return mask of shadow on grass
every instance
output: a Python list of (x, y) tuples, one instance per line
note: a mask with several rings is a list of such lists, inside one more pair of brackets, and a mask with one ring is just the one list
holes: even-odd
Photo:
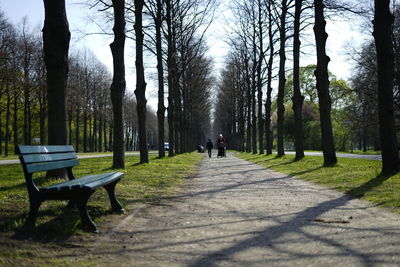
[(356, 198), (362, 198), (365, 194), (367, 192), (376, 187), (380, 186), (384, 182), (396, 174), (379, 174), (379, 175), (365, 183), (365, 184), (360, 185), (359, 187), (353, 188), (346, 192), (346, 194)]
[[(37, 222), (34, 226), (26, 221), (26, 215), (15, 218), (20, 224), (20, 226), (16, 228), (14, 233), (13, 238), (20, 241), (29, 240), (42, 243), (66, 241), (66, 240), (78, 232), (82, 231), (81, 220), (77, 209), (73, 208), (64, 207), (60, 212), (55, 209), (44, 210), (38, 214), (38, 218), (40, 221), (40, 217), (47, 216), (52, 217), (51, 219), (43, 223)], [(103, 207), (92, 206), (88, 207), (88, 211), (93, 221), (107, 215), (114, 214), (111, 210), (105, 210)], [(13, 222), (9, 221), (9, 223), (15, 223), (15, 221)]]

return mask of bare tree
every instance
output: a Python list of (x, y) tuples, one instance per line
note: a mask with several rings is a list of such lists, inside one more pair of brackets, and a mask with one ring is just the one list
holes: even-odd
[[(66, 145), (68, 142), (67, 128), (66, 93), (68, 74), (68, 55), (70, 38), (70, 34), (68, 22), (66, 14), (65, 4), (65, 0), (44, 0), (45, 16), (43, 31), (44, 58), (47, 71), (47, 86), (48, 108), (48, 141), (50, 145)], [(66, 177), (66, 169), (49, 173), (48, 176)]]
[(382, 173), (396, 173), (399, 169), (399, 157), (396, 137), (396, 133), (394, 125), (393, 96), (394, 61), (393, 43), (392, 36), (392, 27), (394, 18), (390, 11), (390, 0), (375, 0), (375, 5), (374, 28), (373, 34), (375, 41), (377, 55), (378, 77), (378, 103), (379, 125), (382, 159)]
[(285, 155), (284, 148), (284, 125), (283, 127), (285, 109), (283, 101), (284, 101), (285, 81), (286, 83), (285, 70), (285, 66), (286, 56), (285, 52), (286, 42), (286, 18), (290, 2), (286, 0), (282, 0), (281, 5), (279, 17), (280, 23), (279, 22), (280, 43), (279, 56), (280, 60), (279, 67), (279, 80), (278, 91), (277, 104), (278, 108), (277, 115), (278, 116), (277, 121), (277, 151), (279, 157)]
[(337, 163), (337, 161), (333, 136), (331, 116), (331, 100), (329, 92), (328, 64), (330, 59), (326, 54), (326, 41), (328, 36), (325, 30), (326, 22), (324, 18), (324, 7), (323, 0), (314, 0), (315, 12), (315, 21), (314, 30), (316, 42), (317, 56), (317, 68), (315, 72), (317, 83), (316, 85), (318, 93), (321, 129), (322, 148), (324, 160), (324, 166), (331, 166)]
[(67, 129), (66, 124), (67, 120), (66, 105), (66, 91), (68, 75), (68, 55), (70, 35), (65, 6), (65, 0), (44, 0), (45, 12), (45, 19), (43, 33), (44, 57), (47, 71), (48, 105), (48, 132), (49, 144), (54, 145), (58, 145), (67, 144)]
[(123, 120), (123, 100), (126, 88), (124, 55), (125, 39), (125, 0), (112, 0), (114, 12), (114, 25), (113, 29), (114, 35), (114, 41), (110, 45), (113, 57), (113, 81), (111, 85), (111, 97), (113, 108), (114, 123), (113, 128), (113, 168), (125, 168), (125, 160)]
[(298, 160), (304, 157), (304, 143), (302, 113), (302, 109), (304, 98), (301, 94), (300, 85), (300, 49), (301, 42), (300, 41), (300, 19), (301, 17), (303, 0), (295, 0), (294, 30), (293, 45), (293, 95), (292, 99), (293, 103), (294, 118), (295, 124), (295, 137), (294, 139), (296, 154), (294, 159)]
[(146, 132), (146, 107), (147, 101), (145, 96), (146, 86), (145, 78), (144, 74), (143, 57), (143, 42), (144, 34), (143, 36), (142, 16), (144, 1), (142, 0), (135, 0), (135, 23), (136, 49), (136, 77), (137, 81), (135, 93), (137, 100), (137, 109), (138, 123), (139, 139), (140, 159), (140, 163), (148, 163), (148, 146)]

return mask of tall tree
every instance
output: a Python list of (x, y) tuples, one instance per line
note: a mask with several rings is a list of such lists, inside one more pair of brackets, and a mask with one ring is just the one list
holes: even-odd
[(324, 160), (323, 166), (331, 166), (337, 163), (332, 127), (331, 114), (331, 100), (329, 92), (328, 64), (330, 59), (326, 54), (326, 43), (328, 35), (325, 30), (326, 22), (324, 16), (324, 5), (323, 0), (314, 0), (315, 16), (315, 21), (314, 30), (316, 43), (317, 57), (317, 67), (315, 73), (317, 82), (316, 85), (318, 93), (320, 118), (321, 130), (322, 148)]
[(146, 86), (144, 71), (143, 60), (143, 41), (144, 37), (143, 30), (142, 19), (144, 0), (135, 0), (135, 25), (134, 25), (136, 40), (136, 77), (137, 81), (135, 93), (137, 101), (138, 130), (139, 134), (140, 163), (148, 163), (148, 147), (146, 131), (146, 107), (147, 101), (145, 96)]
[(48, 141), (50, 145), (64, 145), (68, 143), (67, 128), (66, 93), (68, 74), (68, 56), (70, 37), (70, 33), (66, 13), (65, 0), (44, 0), (45, 14), (43, 33), (44, 58), (46, 66), (47, 72), (48, 121)]
[(174, 96), (176, 89), (176, 64), (176, 47), (175, 28), (173, 24), (174, 10), (173, 0), (166, 0), (166, 17), (165, 17), (167, 25), (167, 42), (168, 46), (167, 53), (168, 82), (168, 109), (167, 107), (168, 115), (168, 125), (169, 143), (169, 147), (168, 156), (170, 157), (174, 156), (175, 142), (176, 142), (175, 137), (175, 105)]
[(269, 44), (268, 42), (269, 50), (269, 56), (267, 68), (267, 88), (265, 106), (265, 118), (266, 140), (266, 155), (272, 154), (272, 149), (273, 143), (272, 141), (271, 122), (272, 88), (272, 75), (274, 56), (275, 51), (274, 50), (274, 36), (275, 32), (273, 29), (273, 21), (274, 23), (272, 12), (272, 6), (275, 1), (269, 0), (267, 4), (268, 20), (268, 36)]
[(301, 94), (300, 87), (300, 62), (300, 48), (301, 44), (300, 39), (300, 21), (302, 9), (302, 4), (303, 0), (295, 0), (295, 7), (294, 26), (293, 49), (293, 98), (292, 96), (293, 105), (295, 128), (295, 136), (294, 140), (296, 153), (295, 158), (298, 160), (304, 157), (304, 147), (303, 132), (302, 109), (304, 98)]
[(125, 166), (124, 146), (123, 113), (123, 100), (126, 88), (124, 55), (125, 39), (125, 0), (112, 0), (114, 12), (114, 25), (113, 29), (114, 35), (114, 41), (110, 45), (111, 50), (113, 57), (113, 80), (111, 86), (111, 97), (113, 108), (114, 123), (113, 128), (113, 168), (124, 168)]
[(156, 30), (156, 47), (157, 61), (158, 83), (158, 108), (157, 112), (158, 122), (158, 137), (159, 157), (161, 158), (165, 156), (164, 141), (165, 134), (164, 131), (165, 109), (164, 100), (164, 77), (163, 62), (162, 39), (161, 31), (162, 29), (162, 20), (163, 22), (162, 13), (162, 0), (156, 0), (157, 7), (156, 8), (155, 24)]
[(284, 150), (284, 117), (285, 109), (283, 101), (284, 101), (285, 81), (286, 83), (285, 70), (285, 65), (286, 57), (285, 53), (286, 33), (286, 17), (288, 9), (288, 0), (282, 0), (281, 5), (280, 22), (279, 26), (280, 38), (280, 45), (279, 56), (280, 60), (279, 67), (279, 80), (278, 91), (277, 104), (278, 108), (277, 115), (277, 152), (279, 157), (285, 155)]
[[(48, 120), (48, 141), (50, 145), (66, 145), (68, 142), (67, 127), (66, 92), (68, 75), (68, 56), (70, 37), (69, 25), (66, 14), (65, 0), (44, 0), (45, 16), (43, 31), (43, 39), (44, 57), (47, 73)], [(48, 172), (47, 176), (56, 177), (66, 177), (67, 173), (65, 169)]]
[(382, 161), (382, 173), (393, 173), (399, 171), (399, 158), (394, 121), (393, 98), (394, 61), (393, 43), (392, 36), (392, 27), (394, 18), (390, 11), (390, 0), (375, 0), (375, 4), (374, 29), (373, 34), (375, 41), (377, 55), (378, 77), (378, 103), (379, 125), (379, 129), (381, 145)]

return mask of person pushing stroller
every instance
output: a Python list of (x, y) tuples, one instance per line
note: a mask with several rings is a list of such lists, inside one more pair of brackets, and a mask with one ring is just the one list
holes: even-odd
[(225, 139), (221, 133), (218, 138), (216, 143), (217, 143), (218, 152), (217, 157), (217, 158), (219, 157), (223, 158), (221, 157), (226, 157), (225, 151), (227, 144)]

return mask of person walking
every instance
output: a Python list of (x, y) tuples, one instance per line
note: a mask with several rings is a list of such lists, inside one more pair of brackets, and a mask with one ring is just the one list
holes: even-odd
[(217, 157), (226, 157), (225, 151), (227, 144), (225, 139), (222, 134), (220, 134), (217, 140), (218, 153)]
[(206, 145), (206, 146), (208, 150), (208, 154), (210, 158), (211, 158), (213, 146), (213, 144), (211, 140), (212, 139), (208, 139), (208, 141)]

